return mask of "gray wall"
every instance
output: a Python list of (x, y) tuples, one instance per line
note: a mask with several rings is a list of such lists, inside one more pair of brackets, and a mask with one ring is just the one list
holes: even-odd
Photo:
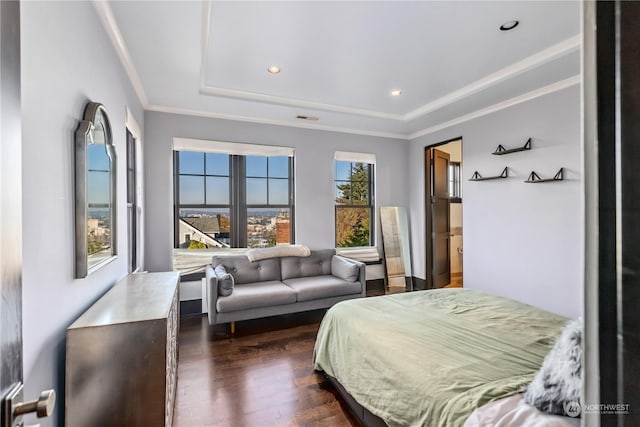
[[(424, 173), (424, 150), (426, 146), (461, 136), (463, 140), (463, 264), (464, 286), (508, 297), (571, 317), (582, 314), (583, 280), (584, 226), (580, 123), (580, 87), (574, 86), (434, 133), (411, 141), (409, 174), (411, 209), (410, 215), (413, 227), (413, 266), (418, 277), (425, 278)], [(561, 166), (565, 169), (565, 181), (558, 183), (524, 184), (532, 169), (542, 177), (552, 177)], [(533, 141), (533, 150), (501, 156), (491, 155), (499, 143), (510, 149), (523, 144), (529, 136)], [(498, 175), (505, 166), (509, 167), (509, 179), (470, 183), (468, 179), (476, 169), (484, 176)]]
[[(146, 268), (152, 271), (172, 270), (173, 225), (172, 138), (178, 137), (295, 147), (296, 242), (314, 248), (329, 248), (335, 246), (334, 211), (333, 166), (335, 151), (375, 153), (377, 158), (376, 173), (376, 190), (377, 206), (389, 205), (408, 206), (406, 165), (408, 161), (408, 145), (407, 141), (250, 123), (162, 113), (146, 111), (145, 116), (145, 151), (145, 208), (147, 213), (145, 234)], [(379, 221), (377, 221), (377, 243), (380, 247)]]
[[(118, 280), (127, 274), (127, 257), (125, 171), (125, 106), (129, 106), (139, 124), (143, 124), (143, 111), (91, 3), (87, 2), (21, 2), (22, 46), (23, 158), (23, 309), (25, 398), (34, 400), (42, 389), (54, 387), (59, 398), (53, 419), (43, 420), (42, 425), (61, 425), (64, 408), (64, 354), (66, 328), (89, 306)], [(89, 100), (103, 103), (109, 112), (118, 159), (118, 259), (82, 280), (74, 280), (74, 132)], [(35, 417), (26, 418), (26, 425), (35, 423)]]

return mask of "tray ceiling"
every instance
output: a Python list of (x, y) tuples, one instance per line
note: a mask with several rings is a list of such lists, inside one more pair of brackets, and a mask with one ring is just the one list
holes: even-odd
[[(128, 69), (147, 109), (347, 132), (408, 138), (424, 129), (536, 91), (553, 90), (579, 83), (580, 2), (380, 2), (269, 2), (170, 2), (113, 1), (96, 7), (113, 38)], [(499, 31), (500, 24), (513, 19), (521, 21), (513, 31)], [(319, 117), (312, 124), (295, 118), (299, 115)], [(281, 68), (280, 74), (271, 74), (266, 70), (272, 64)], [(402, 90), (402, 96), (391, 96), (391, 90)]]

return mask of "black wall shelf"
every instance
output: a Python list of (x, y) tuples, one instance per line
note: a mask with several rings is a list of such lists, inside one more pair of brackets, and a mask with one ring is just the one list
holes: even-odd
[(508, 176), (508, 167), (505, 167), (501, 173), (500, 175), (488, 177), (482, 177), (479, 173), (478, 171), (475, 171), (469, 181), (481, 181), (498, 179), (507, 178)]
[(505, 149), (503, 145), (498, 145), (497, 149), (491, 154), (496, 155), (502, 155), (509, 154), (517, 152), (531, 150), (532, 143), (531, 138), (529, 138), (524, 145), (524, 146), (516, 148), (510, 149)]
[(535, 183), (552, 182), (561, 181), (564, 179), (563, 176), (563, 168), (560, 168), (560, 169), (553, 178), (542, 179), (538, 174), (534, 171), (531, 172), (528, 179), (523, 182), (528, 183)]

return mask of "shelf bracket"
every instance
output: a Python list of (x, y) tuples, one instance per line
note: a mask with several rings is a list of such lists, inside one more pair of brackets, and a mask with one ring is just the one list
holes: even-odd
[(563, 173), (563, 168), (559, 168), (561, 169), (555, 174), (553, 178), (542, 179), (535, 171), (532, 171), (529, 176), (525, 183), (534, 183), (553, 182), (560, 181), (564, 180)]
[(501, 173), (500, 175), (488, 177), (482, 177), (479, 173), (478, 171), (475, 171), (469, 181), (480, 181), (497, 179), (506, 178), (508, 177), (508, 167), (505, 167)]
[(505, 149), (505, 147), (501, 145), (498, 145), (497, 149), (491, 154), (496, 155), (502, 155), (509, 154), (517, 152), (531, 150), (532, 145), (532, 141), (530, 137), (524, 145), (524, 146), (516, 148), (510, 149)]

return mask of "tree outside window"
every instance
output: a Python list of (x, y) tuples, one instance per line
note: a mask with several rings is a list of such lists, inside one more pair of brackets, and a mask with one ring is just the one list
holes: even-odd
[(373, 215), (373, 165), (368, 163), (343, 161), (337, 160), (335, 164), (335, 171), (336, 211), (335, 215), (336, 225), (336, 247), (356, 247), (373, 245), (372, 233)]

